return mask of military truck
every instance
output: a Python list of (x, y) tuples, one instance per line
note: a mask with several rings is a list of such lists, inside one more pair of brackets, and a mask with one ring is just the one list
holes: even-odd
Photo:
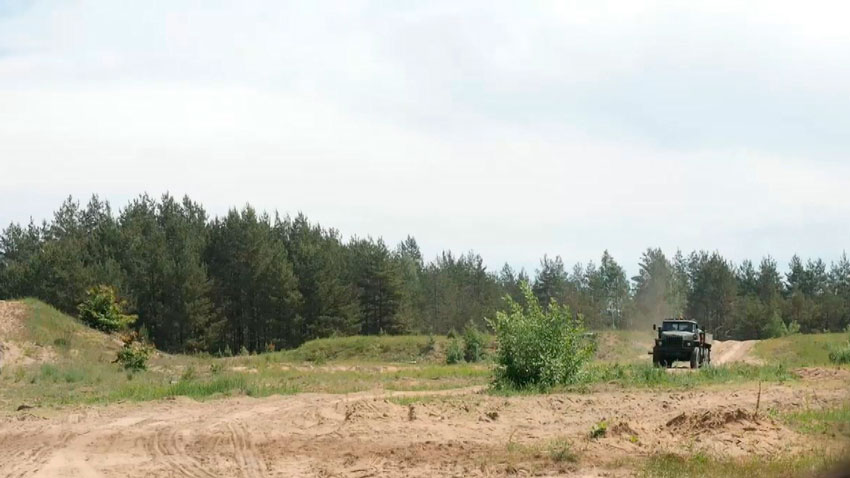
[(660, 367), (671, 367), (675, 361), (688, 361), (691, 369), (710, 365), (711, 359), (712, 334), (705, 333), (695, 321), (683, 319), (665, 319), (659, 328), (654, 323), (652, 328), (658, 332), (651, 354), (653, 358), (653, 365)]

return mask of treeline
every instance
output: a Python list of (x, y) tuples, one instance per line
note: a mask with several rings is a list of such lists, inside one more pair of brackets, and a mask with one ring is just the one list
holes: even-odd
[(47, 222), (22, 226), (14, 223), (0, 233), (0, 298), (37, 297), (73, 315), (89, 287), (110, 284), (126, 302), (128, 311), (139, 316), (137, 324), (161, 350), (178, 351), (264, 350), (293, 347), (313, 338), (350, 334), (445, 333), (471, 323), (480, 326), (499, 309), (506, 294), (521, 302), (520, 282), (529, 282), (539, 300), (566, 303), (593, 328), (645, 327), (662, 317), (683, 315), (700, 320), (720, 338), (753, 339), (800, 331), (843, 330), (850, 322), (850, 263), (845, 256), (829, 266), (819, 259), (804, 262), (795, 256), (784, 275), (769, 256), (756, 266), (748, 260), (736, 266), (716, 253), (697, 252), (666, 257), (659, 249), (649, 249), (641, 256), (639, 274), (631, 279), (606, 250), (599, 263), (577, 264), (568, 271), (560, 257), (544, 256), (533, 278), (506, 265), (498, 272), (487, 269), (481, 256), (471, 251), (459, 256), (447, 251), (426, 262), (413, 236), (392, 247), (373, 237), (344, 239), (337, 230), (312, 223), (302, 214), (292, 217), (259, 213), (249, 206), (212, 219), (199, 203), (166, 195), (157, 200), (143, 194), (117, 213), (95, 195), (85, 206), (69, 197)]

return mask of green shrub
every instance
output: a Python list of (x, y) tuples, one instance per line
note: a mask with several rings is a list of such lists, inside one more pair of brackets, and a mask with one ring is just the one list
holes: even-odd
[(528, 284), (521, 285), (525, 306), (506, 296), (507, 311), (497, 312), (495, 319), (488, 321), (495, 332), (498, 344), (497, 365), (495, 372), (495, 383), (498, 387), (519, 388), (538, 387), (547, 388), (555, 385), (573, 383), (578, 379), (584, 365), (593, 355), (593, 346), (584, 336), (585, 329), (580, 318), (572, 316), (568, 308), (553, 301), (546, 310), (542, 308)]
[(80, 320), (92, 327), (107, 332), (114, 332), (125, 328), (135, 322), (136, 316), (123, 314), (123, 303), (118, 301), (114, 291), (111, 287), (105, 285), (101, 285), (87, 289), (86, 298), (78, 307)]
[(463, 338), (464, 352), (464, 359), (469, 363), (481, 361), (484, 353), (485, 337), (474, 325), (470, 324), (465, 327)]
[(593, 439), (604, 437), (607, 433), (608, 426), (606, 420), (601, 420), (603, 421), (598, 422), (592, 426), (588, 436)]
[(460, 344), (457, 338), (453, 338), (448, 341), (446, 352), (446, 364), (455, 364), (463, 361), (463, 352)]
[(829, 353), (829, 359), (831, 363), (838, 364), (850, 364), (850, 343), (841, 348), (832, 349)]
[(120, 364), (129, 372), (133, 372), (146, 370), (147, 361), (152, 353), (154, 349), (140, 341), (137, 333), (130, 333), (123, 337), (124, 346), (118, 352), (115, 362)]

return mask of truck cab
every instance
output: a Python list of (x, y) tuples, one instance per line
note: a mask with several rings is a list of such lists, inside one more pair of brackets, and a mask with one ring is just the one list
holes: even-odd
[(707, 334), (701, 329), (696, 321), (684, 319), (664, 319), (659, 327), (652, 325), (657, 332), (652, 352), (654, 365), (670, 367), (676, 361), (689, 361), (692, 368), (697, 368), (710, 363), (711, 334)]

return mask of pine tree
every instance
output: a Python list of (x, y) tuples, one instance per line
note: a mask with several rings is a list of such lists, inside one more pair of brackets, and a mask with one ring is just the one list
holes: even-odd
[(687, 317), (696, 320), (709, 331), (714, 332), (716, 337), (723, 338), (730, 336), (728, 320), (734, 316), (734, 309), (737, 293), (737, 285), (735, 276), (729, 263), (716, 252), (711, 254), (702, 251), (698, 253), (692, 253), (689, 262), (689, 270), (692, 284), (687, 303)]
[(647, 249), (642, 255), (639, 264), (639, 274), (631, 279), (634, 283), (634, 297), (636, 320), (644, 324), (653, 323), (661, 319), (677, 315), (676, 306), (671, 299), (673, 295), (674, 281), (672, 267), (661, 249)]
[(604, 313), (610, 320), (611, 327), (616, 328), (623, 320), (624, 309), (627, 305), (630, 292), (624, 269), (617, 263), (609, 253), (605, 250), (601, 259), (599, 273), (602, 285)]
[(567, 284), (567, 275), (565, 270), (563, 261), (560, 256), (555, 256), (552, 260), (545, 254), (540, 263), (540, 268), (536, 271), (536, 275), (533, 286), (533, 291), (539, 302), (546, 308), (553, 300), (557, 302), (563, 302), (565, 292)]

